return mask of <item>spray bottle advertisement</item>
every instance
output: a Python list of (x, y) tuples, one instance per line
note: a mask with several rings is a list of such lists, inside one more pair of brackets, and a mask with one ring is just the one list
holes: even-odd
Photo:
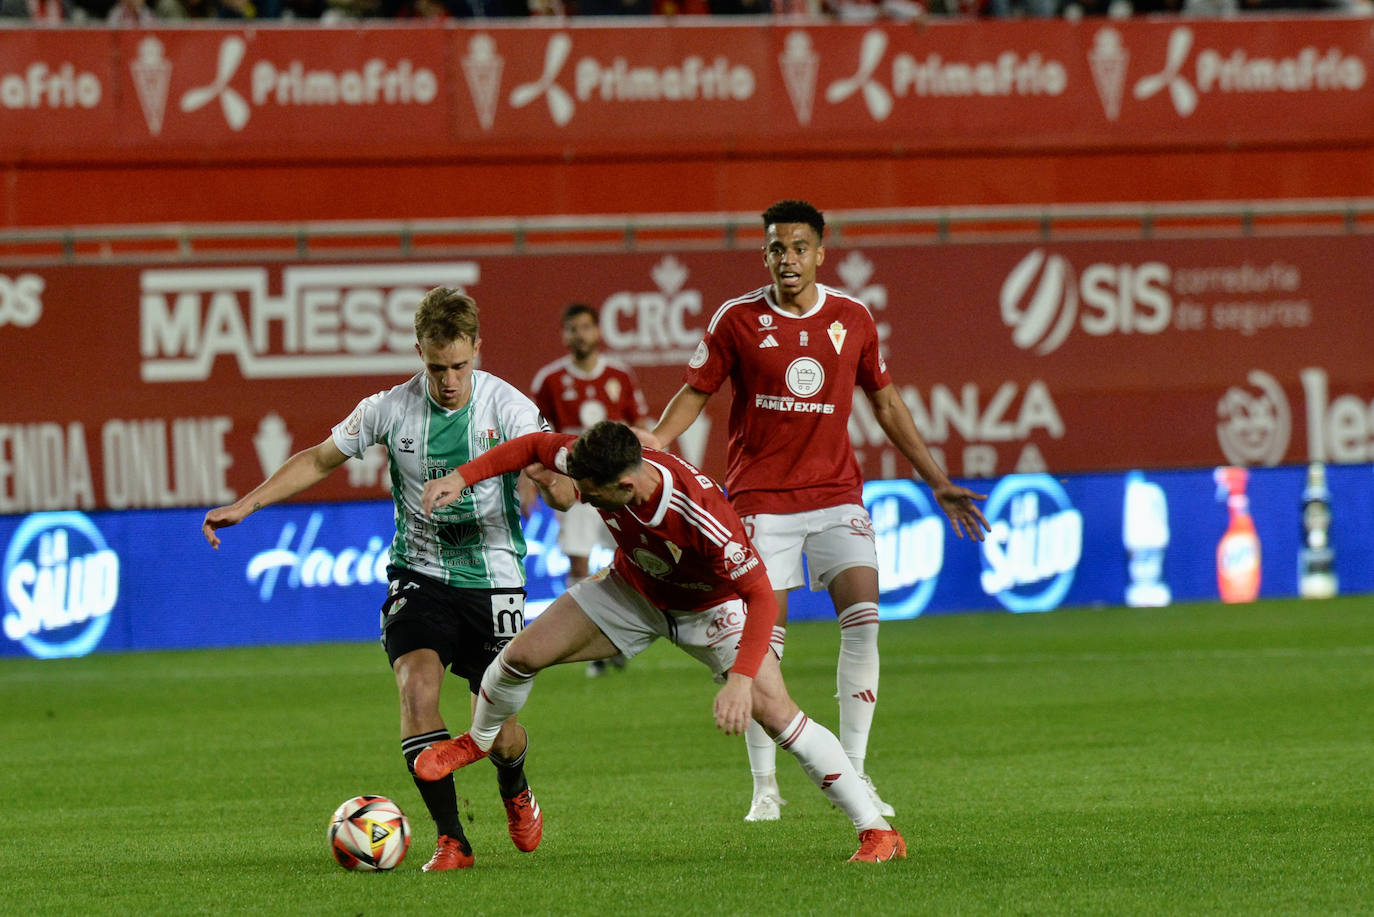
[[(1374, 591), (1374, 469), (1367, 465), (1239, 468), (1062, 476), (1032, 474), (965, 482), (988, 497), (983, 509), (993, 529), (982, 544), (956, 537), (925, 486), (902, 480), (871, 481), (864, 490), (876, 542), (885, 621), (967, 611), (1040, 612), (1071, 606), (1157, 606), (1195, 600), (1251, 601), (1258, 597), (1320, 597)], [(389, 501), (290, 504), (267, 508), (225, 534), (220, 551), (211, 550), (199, 535), (203, 510), (64, 511), (0, 517), (1, 656), (77, 657), (95, 651), (171, 649), (377, 639), (392, 521)], [(527, 522), (528, 615), (534, 616), (560, 592), (568, 563), (557, 547), (557, 521), (542, 507)], [(797, 591), (791, 597), (792, 620), (833, 616), (826, 594)]]

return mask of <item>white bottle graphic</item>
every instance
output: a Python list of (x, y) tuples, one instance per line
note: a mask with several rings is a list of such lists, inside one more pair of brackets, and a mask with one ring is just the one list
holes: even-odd
[(1125, 593), (1126, 604), (1135, 607), (1155, 607), (1167, 605), (1171, 600), (1171, 590), (1163, 578), (1163, 559), (1170, 537), (1166, 496), (1159, 485), (1145, 481), (1141, 471), (1132, 471), (1127, 474), (1123, 512), (1123, 543), (1127, 553), (1128, 581)]

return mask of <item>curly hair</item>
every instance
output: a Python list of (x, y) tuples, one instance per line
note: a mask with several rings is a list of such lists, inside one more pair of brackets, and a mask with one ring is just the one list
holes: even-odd
[(817, 238), (823, 240), (824, 236), (825, 220), (821, 212), (809, 202), (791, 199), (776, 202), (761, 214), (765, 231), (769, 226), (777, 224), (794, 223), (803, 223), (808, 225), (816, 232)]

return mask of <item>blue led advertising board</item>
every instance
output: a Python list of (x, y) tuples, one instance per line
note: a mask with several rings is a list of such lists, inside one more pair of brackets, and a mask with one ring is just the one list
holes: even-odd
[[(1029, 474), (966, 483), (989, 496), (983, 508), (993, 529), (982, 544), (956, 537), (927, 488), (906, 480), (871, 481), (864, 490), (877, 541), (884, 620), (966, 611), (1040, 612), (1066, 606), (1159, 605), (1188, 600), (1374, 592), (1374, 526), (1374, 469), (1367, 465), (1328, 466), (1318, 502), (1305, 467), (1258, 468), (1234, 477), (1213, 469), (1060, 476)], [(203, 510), (66, 511), (0, 517), (3, 596), (0, 654), (66, 658), (96, 651), (171, 649), (377, 639), (392, 521), (390, 502), (275, 505), (223, 533), (223, 547), (212, 551), (199, 535)], [(568, 561), (557, 548), (555, 516), (542, 506), (526, 523), (529, 602), (533, 614), (560, 592)], [(791, 597), (791, 619), (828, 618), (833, 614), (824, 593), (798, 592)]]

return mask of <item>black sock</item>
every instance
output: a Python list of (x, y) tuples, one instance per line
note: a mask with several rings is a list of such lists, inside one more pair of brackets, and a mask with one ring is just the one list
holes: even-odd
[(451, 775), (437, 781), (425, 781), (415, 775), (414, 764), (417, 757), (430, 744), (452, 738), (447, 730), (439, 730), (432, 732), (402, 739), (402, 750), (409, 770), (439, 834), (456, 838), (466, 853), (471, 853), (471, 848), (464, 834), (459, 817), (455, 784)]
[(512, 799), (528, 788), (528, 782), (524, 770), (524, 763), (528, 746), (513, 760), (508, 761), (493, 753), (488, 757), (496, 768), (499, 791), (503, 799)]

